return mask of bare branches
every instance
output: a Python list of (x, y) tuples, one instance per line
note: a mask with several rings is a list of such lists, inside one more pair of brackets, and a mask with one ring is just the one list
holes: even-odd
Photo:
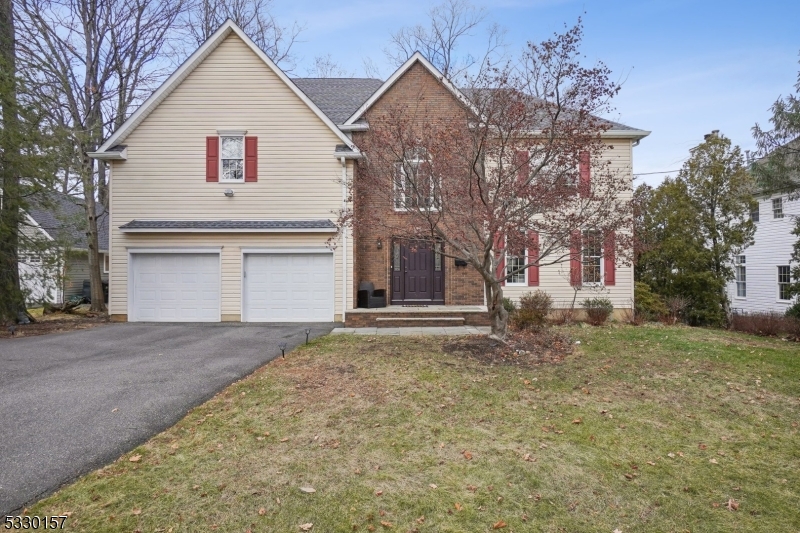
[(355, 77), (354, 73), (346, 70), (333, 60), (331, 54), (327, 54), (326, 56), (319, 56), (315, 57), (313, 66), (311, 68), (307, 68), (306, 71), (308, 77), (324, 78), (350, 78)]
[(296, 22), (289, 26), (283, 26), (278, 23), (271, 12), (272, 0), (190, 0), (190, 4), (181, 25), (194, 45), (199, 46), (209, 37), (229, 18), (237, 24), (266, 54), (274, 62), (286, 73), (294, 71), (296, 59), (291, 50), (303, 28)]
[(418, 50), (448, 78), (453, 79), (460, 77), (475, 64), (484, 61), (503, 45), (504, 32), (496, 23), (487, 28), (487, 44), (482, 59), (477, 59), (469, 53), (459, 54), (461, 46), (465, 40), (472, 36), (487, 19), (486, 9), (474, 7), (468, 0), (446, 0), (434, 7), (427, 13), (430, 19), (430, 27), (420, 25), (402, 28), (391, 36), (390, 45), (384, 52), (391, 62), (398, 66), (403, 63)]
[[(613, 248), (603, 250), (623, 262), (630, 259), (630, 231), (632, 222), (630, 169), (614, 168), (607, 155), (611, 147), (601, 136), (613, 125), (596, 114), (609, 111), (609, 102), (619, 90), (605, 65), (583, 66), (578, 50), (582, 32), (580, 24), (540, 44), (528, 44), (517, 60), (499, 64), (483, 63), (475, 75), (463, 77), (462, 92), (467, 102), (451, 99), (451, 106), (442, 104), (441, 85), (434, 82), (407, 98), (389, 98), (385, 104), (371, 108), (367, 116), (370, 129), (357, 143), (368, 159), (360, 166), (357, 186), (390, 205), (403, 216), (387, 215), (386, 208), (358, 211), (352, 223), (377, 227), (396, 238), (444, 243), (444, 254), (467, 262), (477, 270), (486, 285), (494, 333), (501, 337), (505, 330), (501, 283), (506, 278), (531, 267), (558, 264), (575, 258), (575, 232), (606, 239), (616, 233)], [(506, 250), (514, 256), (527, 258), (498, 270)], [(578, 239), (578, 246), (601, 248), (596, 241)], [(585, 179), (583, 171), (591, 172), (591, 182)]]

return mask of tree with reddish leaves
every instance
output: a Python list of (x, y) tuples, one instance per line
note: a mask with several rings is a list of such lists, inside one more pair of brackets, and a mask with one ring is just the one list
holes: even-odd
[[(477, 270), (484, 284), (493, 337), (504, 339), (509, 315), (502, 305), (504, 280), (525, 269), (570, 262), (573, 286), (584, 279), (581, 248), (601, 245), (604, 252), (624, 262), (629, 255), (632, 211), (630, 174), (617, 171), (603, 154), (611, 148), (601, 137), (612, 124), (598, 117), (610, 111), (609, 103), (620, 87), (610, 80), (610, 70), (601, 63), (588, 68), (581, 65), (579, 49), (583, 29), (579, 20), (578, 25), (539, 44), (528, 44), (518, 58), (498, 65), (485, 60), (476, 74), (457, 80), (440, 80), (461, 88), (460, 112), (446, 114), (425, 95), (385, 107), (381, 114), (367, 113), (370, 130), (359, 140), (359, 147), (366, 156), (359, 166), (358, 186), (384, 197), (403, 217), (386, 217), (383, 212), (351, 211), (341, 215), (340, 226), (373, 225), (400, 239), (428, 242), (445, 256), (464, 261)], [(513, 268), (505, 265), (506, 256), (516, 256)]]

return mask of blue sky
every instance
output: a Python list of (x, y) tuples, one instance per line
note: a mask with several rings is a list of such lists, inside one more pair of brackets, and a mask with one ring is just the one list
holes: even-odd
[[(778, 96), (793, 92), (800, 66), (800, 1), (740, 2), (736, 1), (568, 0), (499, 0), (491, 4), (472, 1), (488, 10), (489, 19), (506, 28), (511, 53), (530, 41), (539, 42), (583, 15), (585, 35), (582, 49), (588, 61), (603, 60), (624, 85), (615, 101), (616, 113), (609, 118), (652, 132), (634, 151), (634, 174), (678, 169), (688, 155), (688, 149), (702, 141), (704, 134), (716, 128), (745, 150), (755, 147), (750, 130), (756, 122), (764, 124), (769, 120), (769, 108)], [(300, 60), (297, 73), (303, 75), (315, 56), (328, 54), (344, 68), (361, 76), (364, 57), (370, 57), (387, 75), (392, 70), (382, 52), (391, 33), (404, 26), (426, 23), (426, 13), (435, 2), (415, 0), (341, 0), (334, 2), (315, 0), (274, 0), (275, 16), (284, 24), (295, 20), (306, 26), (295, 49)], [(639, 177), (636, 182), (659, 183), (666, 174)]]

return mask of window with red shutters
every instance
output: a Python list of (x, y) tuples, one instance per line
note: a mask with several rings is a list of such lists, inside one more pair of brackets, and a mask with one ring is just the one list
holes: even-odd
[(604, 244), (604, 282), (606, 286), (611, 286), (615, 285), (615, 232), (611, 231), (606, 237)]
[(590, 155), (588, 151), (580, 152), (579, 167), (579, 184), (578, 189), (581, 197), (588, 197), (591, 189), (591, 174)]
[(244, 182), (257, 182), (258, 164), (258, 138), (254, 136), (248, 136), (244, 138), (244, 157), (245, 161), (244, 168)]
[(580, 286), (582, 283), (582, 272), (581, 249), (581, 232), (576, 230), (572, 232), (570, 246), (570, 282), (572, 286)]
[(219, 182), (219, 136), (206, 137), (206, 182)]
[[(529, 234), (528, 263), (532, 264), (538, 262), (539, 254), (539, 236), (537, 232), (530, 232)], [(528, 281), (528, 286), (539, 286), (539, 267), (537, 263), (532, 266), (528, 267), (527, 271)]]

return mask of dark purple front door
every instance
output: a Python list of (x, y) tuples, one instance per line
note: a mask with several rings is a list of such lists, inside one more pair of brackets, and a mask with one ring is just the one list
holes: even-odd
[(441, 245), (436, 244), (436, 249), (428, 243), (420, 242), (403, 243), (397, 241), (393, 243), (392, 256), (392, 304), (399, 304), (443, 304), (444, 259), (437, 251)]

